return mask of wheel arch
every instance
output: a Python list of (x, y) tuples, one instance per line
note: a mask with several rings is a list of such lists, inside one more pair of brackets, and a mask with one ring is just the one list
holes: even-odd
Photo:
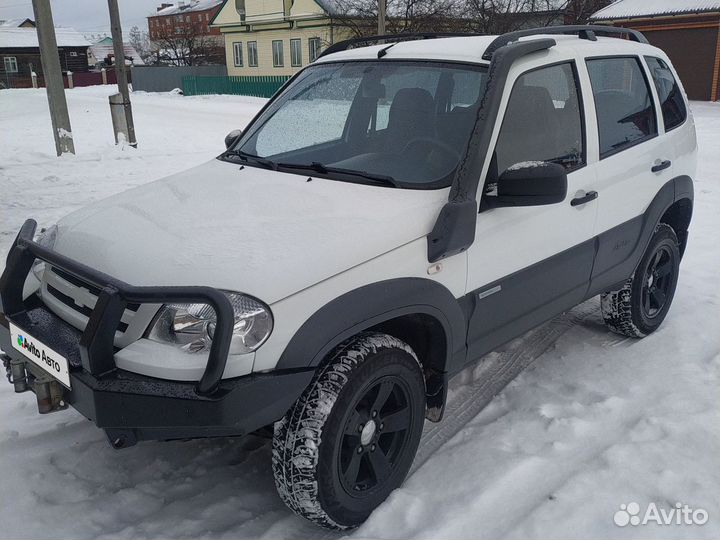
[(458, 363), (464, 363), (467, 324), (465, 316), (458, 301), (446, 287), (432, 280), (421, 278), (397, 278), (366, 285), (343, 294), (322, 307), (307, 319), (291, 339), (282, 354), (276, 369), (297, 369), (317, 366), (334, 348), (345, 340), (365, 330), (375, 330), (387, 333), (405, 341), (413, 348), (424, 366), (439, 372), (452, 371)]
[(660, 218), (659, 222), (664, 223), (672, 227), (679, 241), (680, 253), (682, 259), (687, 243), (689, 225), (692, 218), (693, 208), (693, 192), (692, 183), (688, 177), (679, 177), (674, 180), (674, 188), (675, 193), (674, 202), (668, 207)]
[(635, 270), (649, 244), (656, 227), (660, 222), (672, 226), (681, 242), (681, 254), (687, 242), (687, 229), (692, 215), (693, 193), (692, 179), (685, 174), (669, 180), (661, 186), (644, 213), (598, 236), (598, 248), (589, 290), (586, 295), (588, 298), (600, 293), (618, 288)]

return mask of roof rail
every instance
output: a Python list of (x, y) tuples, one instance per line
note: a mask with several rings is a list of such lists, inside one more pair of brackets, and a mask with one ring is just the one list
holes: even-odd
[(566, 25), (564, 26), (552, 26), (520, 30), (503, 34), (499, 36), (488, 46), (483, 55), (483, 60), (490, 60), (494, 52), (501, 47), (517, 40), (522, 37), (537, 35), (556, 35), (560, 34), (569, 35), (578, 35), (579, 38), (594, 41), (598, 40), (595, 34), (623, 36), (639, 43), (649, 43), (642, 33), (636, 30), (618, 27), (599, 25)]
[(353, 38), (341, 41), (333, 44), (321, 53), (318, 58), (331, 54), (353, 48), (359, 44), (365, 46), (373, 44), (392, 43), (405, 41), (431, 39), (447, 37), (463, 37), (472, 36), (478, 34), (460, 33), (435, 33), (429, 32), (427, 33), (411, 33), (399, 34), (377, 35)]

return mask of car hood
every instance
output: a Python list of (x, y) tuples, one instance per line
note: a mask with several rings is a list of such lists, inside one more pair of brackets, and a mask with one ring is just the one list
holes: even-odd
[(214, 160), (195, 168), (121, 193), (72, 213), (58, 223), (56, 251), (133, 285), (203, 285), (250, 294), (268, 303), (272, 303), (314, 284), (429, 233), (447, 196), (447, 190), (409, 190), (356, 184), (272, 171)]

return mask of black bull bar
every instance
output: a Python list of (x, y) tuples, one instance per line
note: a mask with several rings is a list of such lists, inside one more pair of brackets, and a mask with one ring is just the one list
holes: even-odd
[(24, 283), (37, 258), (99, 288), (100, 292), (85, 329), (79, 341), (80, 356), (83, 369), (96, 377), (100, 377), (116, 369), (114, 361), (114, 337), (122, 316), (128, 303), (201, 303), (210, 305), (215, 311), (217, 321), (205, 370), (196, 387), (196, 392), (201, 395), (211, 395), (218, 387), (225, 369), (234, 326), (234, 311), (228, 298), (216, 288), (201, 286), (133, 286), (42, 246), (33, 241), (37, 225), (35, 220), (27, 219), (21, 228), (8, 254), (5, 269), (0, 279), (0, 311), (9, 319), (25, 311), (23, 296)]

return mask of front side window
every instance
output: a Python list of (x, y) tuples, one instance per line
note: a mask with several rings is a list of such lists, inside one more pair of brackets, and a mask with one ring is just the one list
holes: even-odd
[(291, 66), (297, 67), (302, 65), (302, 50), (301, 39), (290, 39), (291, 61)]
[[(486, 81), (486, 67), (421, 61), (365, 61), (340, 64), (322, 64), (309, 67), (268, 107), (244, 135), (235, 151), (246, 156), (259, 156), (276, 164), (279, 170), (295, 171), (302, 166), (338, 180), (363, 181), (362, 174), (402, 187), (429, 189), (448, 186), (464, 153), (477, 116), (479, 103)], [(307, 171), (299, 174), (315, 174)]]
[(4, 68), (6, 72), (11, 73), (18, 73), (18, 68), (17, 61), (16, 57), (4, 57)]
[(654, 107), (649, 87), (638, 58), (634, 57), (611, 57), (607, 58), (590, 59), (586, 61), (590, 78), (598, 123), (601, 159), (630, 147), (657, 134), (657, 125)]
[(242, 42), (233, 42), (233, 48), (234, 66), (239, 67), (243, 67), (243, 59)]
[(678, 84), (674, 77), (672, 72), (663, 60), (655, 57), (644, 57), (648, 66), (656, 88), (661, 106), (661, 110), (666, 132), (678, 126), (684, 122), (687, 116), (687, 112), (686, 105)]
[(283, 50), (283, 40), (272, 40), (273, 64), (274, 67), (283, 67), (284, 63)]
[(488, 181), (492, 183), (501, 174), (509, 168), (520, 163), (540, 161), (557, 163), (571, 171), (585, 164), (582, 109), (575, 70), (573, 63), (564, 63), (529, 71), (519, 77), (513, 85), (491, 163)]
[(320, 38), (314, 37), (308, 39), (309, 62), (314, 62), (318, 57), (320, 53)]
[(258, 67), (258, 58), (257, 41), (250, 41), (247, 43), (248, 51), (248, 63), (250, 67)]

